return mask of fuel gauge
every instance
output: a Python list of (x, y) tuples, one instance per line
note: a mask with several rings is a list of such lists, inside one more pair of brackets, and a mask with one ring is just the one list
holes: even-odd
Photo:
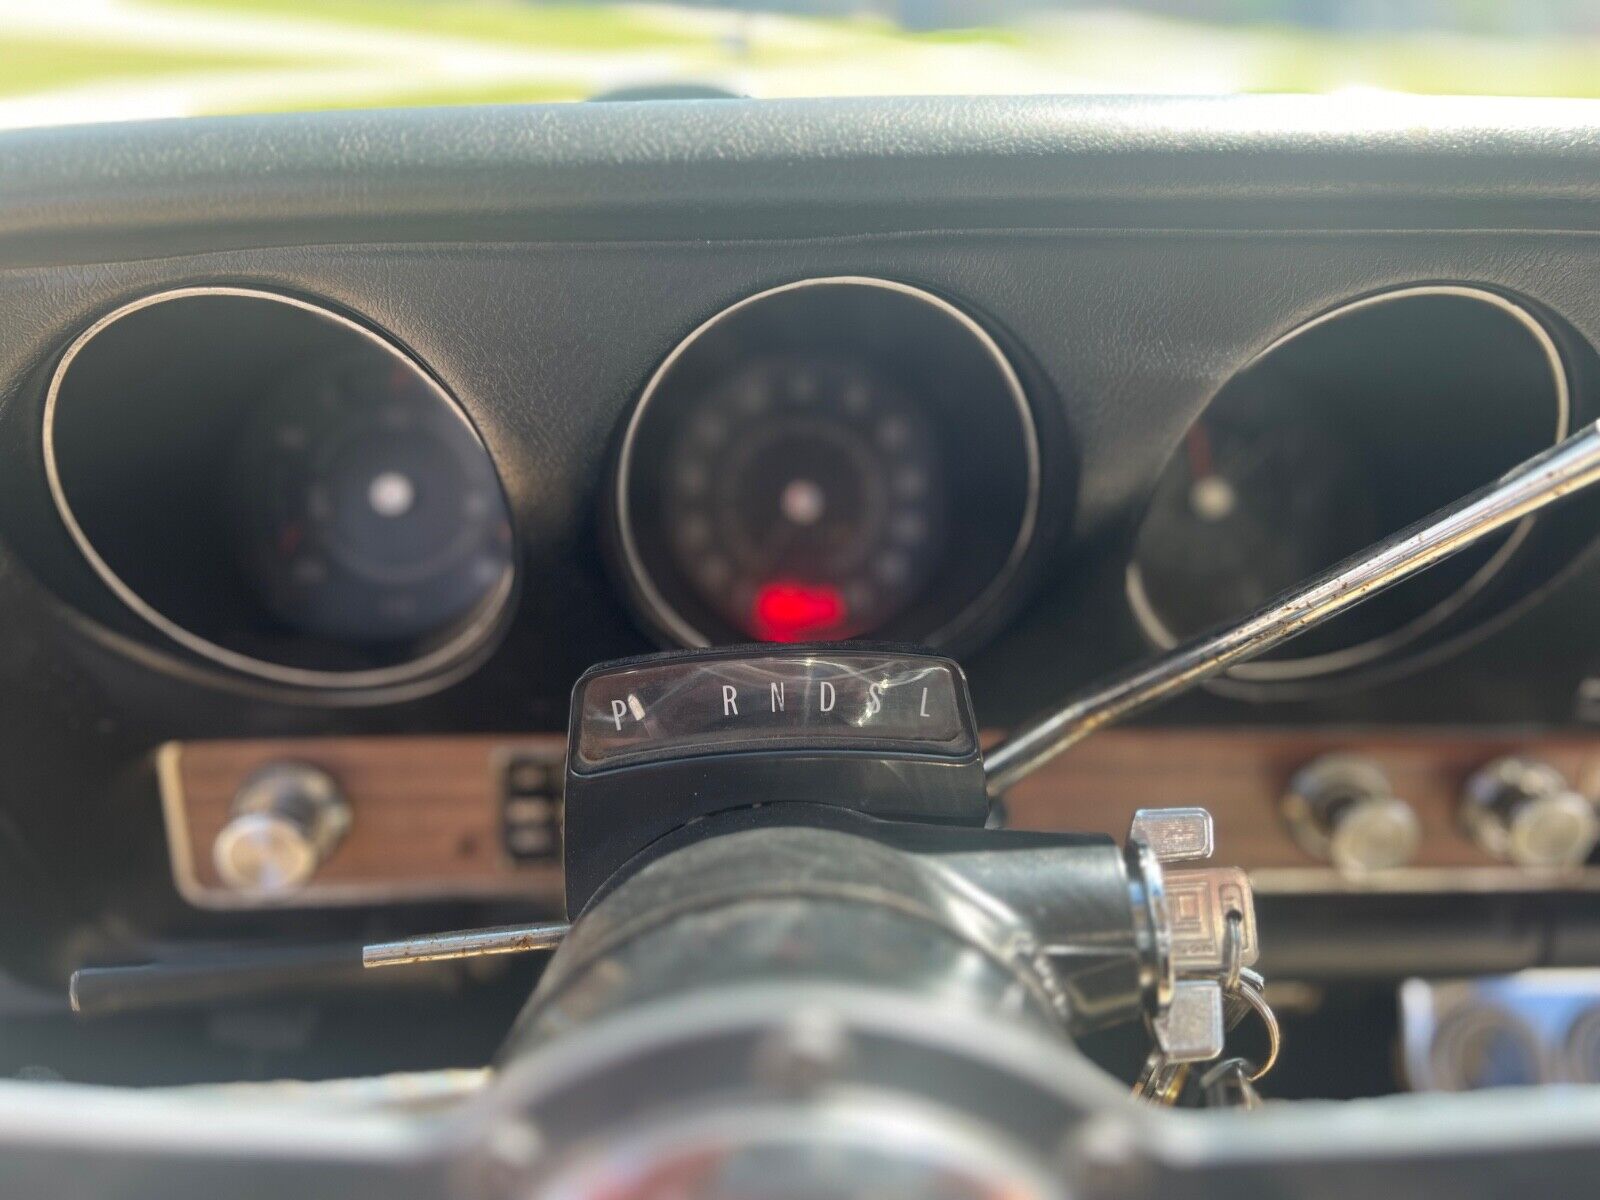
[(1339, 438), (1305, 421), (1257, 423), (1215, 418), (1198, 421), (1189, 431), (1177, 459), (1158, 484), (1129, 569), (1130, 594), (1136, 616), (1155, 642), (1168, 644), (1256, 608), (1281, 591), (1388, 533), (1364, 478), (1361, 463)]
[[(1458, 289), (1424, 287), (1366, 298), (1313, 320), (1271, 347), (1232, 378), (1193, 425), (1159, 478), (1127, 570), (1127, 594), (1133, 615), (1152, 644), (1163, 648), (1259, 607), (1279, 592), (1496, 477), (1567, 430), (1570, 414), (1565, 382), (1547, 334), (1503, 300)], [(1295, 684), (1405, 657), (1418, 663), (1426, 650), (1481, 628), (1481, 617), (1526, 583), (1501, 573), (1533, 528), (1524, 521), (1505, 534), (1445, 561), (1267, 655), (1232, 669), (1219, 686), (1238, 695), (1240, 684), (1270, 685), (1277, 699), (1307, 694)]]

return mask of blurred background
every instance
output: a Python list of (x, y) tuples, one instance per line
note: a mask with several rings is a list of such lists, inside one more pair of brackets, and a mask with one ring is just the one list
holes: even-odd
[(1501, 96), (1600, 96), (1600, 0), (1157, 0), (1075, 3), (1058, 0), (749, 0), (676, 4), (540, 3), (535, 0), (0, 0), (0, 127), (229, 113), (731, 93), (756, 97), (944, 93), (1444, 93)]

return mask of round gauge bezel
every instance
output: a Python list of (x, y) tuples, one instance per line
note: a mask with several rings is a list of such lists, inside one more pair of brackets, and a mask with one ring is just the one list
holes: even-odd
[[(1032, 409), (1018, 371), (993, 335), (961, 308), (939, 296), (913, 285), (870, 276), (842, 275), (800, 279), (749, 295), (714, 314), (681, 340), (651, 374), (624, 426), (615, 460), (609, 506), (616, 559), (622, 578), (643, 621), (667, 644), (697, 648), (749, 638), (736, 629), (718, 629), (711, 618), (689, 614), (669, 597), (647, 562), (633, 510), (645, 430), (678, 369), (708, 338), (751, 311), (797, 293), (829, 288), (866, 289), (921, 306), (923, 313), (954, 327), (992, 373), (995, 390), (1004, 397), (1008, 422), (1015, 422), (1016, 443), (1005, 448), (1022, 464), (1024, 477), (1013, 528), (1008, 518), (1005, 554), (994, 573), (953, 611), (942, 615), (926, 628), (899, 628), (896, 623), (907, 613), (859, 636), (916, 642), (946, 648), (963, 643), (1000, 605), (1014, 585), (1034, 540), (1040, 509), (1041, 469), (1040, 438)], [(826, 357), (832, 348), (817, 344), (814, 351)]]
[[(1223, 678), (1208, 685), (1215, 690), (1267, 688), (1316, 680), (1375, 664), (1413, 644), (1463, 609), (1502, 572), (1531, 534), (1538, 518), (1530, 516), (1517, 523), (1493, 553), (1458, 587), (1424, 611), (1393, 630), (1351, 645), (1309, 656), (1266, 659), (1235, 665)], [(1250, 359), (1229, 382), (1301, 337), (1349, 315), (1416, 298), (1452, 297), (1486, 304), (1514, 320), (1538, 348), (1550, 370), (1556, 416), (1552, 446), (1570, 433), (1573, 405), (1566, 361), (1548, 327), (1524, 306), (1498, 292), (1466, 284), (1429, 284), (1404, 287), (1372, 294), (1338, 306), (1290, 330)], [(1131, 555), (1124, 572), (1124, 591), (1131, 614), (1146, 639), (1158, 649), (1173, 649), (1183, 639), (1167, 625), (1148, 595), (1136, 557)]]
[[(488, 458), (489, 448), (462, 407), (422, 363), (386, 336), (325, 304), (264, 288), (228, 285), (196, 285), (159, 291), (128, 302), (99, 317), (73, 339), (51, 373), (43, 411), (41, 441), (46, 480), (53, 505), (76, 548), (107, 589), (133, 614), (177, 646), (232, 672), (292, 688), (327, 692), (380, 690), (418, 684), (431, 679), (448, 680), (450, 670), (467, 662), (505, 628), (520, 581), (520, 559), (513, 553), (506, 572), (465, 615), (452, 623), (447, 637), (415, 656), (390, 665), (350, 669), (322, 669), (279, 663), (220, 644), (168, 616), (131, 586), (100, 553), (74, 510), (57, 454), (56, 424), (63, 386), (75, 362), (100, 334), (129, 316), (171, 302), (219, 297), (272, 303), (299, 310), (356, 338), (402, 365), (461, 425)], [(504, 499), (504, 484), (497, 467), (492, 473)]]

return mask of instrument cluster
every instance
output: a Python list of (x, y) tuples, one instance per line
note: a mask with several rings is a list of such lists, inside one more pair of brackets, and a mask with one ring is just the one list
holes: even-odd
[[(142, 639), (300, 695), (340, 691), (376, 700), (437, 689), (482, 663), (513, 624), (522, 565), (546, 563), (551, 547), (521, 544), (500, 469), (464, 408), (423, 364), (381, 332), (324, 304), (264, 290), (217, 286), (156, 293), (111, 312), (76, 338), (53, 370), (44, 415), (44, 458), (52, 499), (79, 552)], [(869, 638), (970, 654), (1020, 609), (1030, 581), (1063, 577), (1045, 561), (1071, 509), (1072, 470), (1058, 400), (1009, 334), (954, 299), (891, 279), (837, 275), (789, 282), (736, 300), (690, 331), (617, 406), (599, 505), (590, 511), (608, 581), (638, 629), (664, 647)], [(1103, 545), (1118, 562), (1131, 637), (1159, 650), (1263, 604), (1275, 594), (1487, 481), (1590, 419), (1591, 350), (1553, 315), (1487, 289), (1442, 283), (1384, 291), (1339, 306), (1283, 334), (1221, 384), (1158, 477), (1134, 536)], [(1218, 694), (1253, 701), (1306, 699), (1434, 660), (1489, 627), (1576, 558), (1588, 528), (1577, 510), (1517, 526), (1211, 685)], [(1060, 615), (1070, 626), (1106, 630), (1114, 597), (1100, 592)], [(570, 618), (563, 595), (540, 600), (546, 623)], [(581, 662), (622, 648), (575, 646)]]

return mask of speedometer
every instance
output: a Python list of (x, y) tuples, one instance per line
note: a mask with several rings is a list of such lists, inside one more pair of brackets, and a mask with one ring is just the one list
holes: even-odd
[(946, 300), (901, 283), (852, 277), (801, 281), (749, 297), (711, 318), (673, 351), (651, 379), (624, 428), (616, 465), (610, 528), (617, 566), (643, 621), (665, 641), (694, 646), (750, 641), (832, 640), (866, 636), (951, 647), (997, 619), (1016, 587), (1039, 512), (1039, 445), (1030, 408), (1013, 365), (984, 327)]
[(676, 563), (698, 593), (729, 625), (756, 639), (778, 642), (848, 636), (882, 627), (913, 601), (937, 567), (945, 530), (944, 482), (937, 443), (927, 415), (890, 383), (857, 362), (793, 357), (757, 360), (698, 401), (668, 451), (666, 516)]

